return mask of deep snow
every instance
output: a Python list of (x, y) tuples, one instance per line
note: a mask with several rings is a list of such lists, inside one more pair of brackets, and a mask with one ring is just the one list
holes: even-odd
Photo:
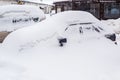
[(23, 52), (13, 53), (5, 53), (3, 52), (1, 60), (1, 69), (0, 73), (1, 75), (0, 79), (3, 80), (9, 79), (10, 80), (38, 80), (42, 79), (47, 80), (62, 80), (60, 79), (67, 80), (75, 80), (73, 79), (81, 80), (79, 79), (86, 80), (103, 80), (103, 79), (107, 80), (111, 80), (116, 79), (114, 80), (119, 80), (120, 78), (119, 73), (120, 75), (120, 68), (119, 70), (120, 64), (119, 65), (120, 57), (119, 51), (120, 53), (119, 47), (115, 45), (110, 41), (104, 38), (100, 38), (102, 39), (97, 39), (93, 40), (84, 42), (65, 45), (64, 47), (60, 47), (56, 46), (52, 47), (52, 46), (48, 44), (40, 46), (41, 45), (36, 46), (38, 47), (30, 48), (30, 50), (24, 50)]
[[(60, 13), (53, 16), (33, 26), (28, 27), (20, 29), (14, 32), (7, 37), (4, 42), (0, 47), (0, 80), (120, 80), (120, 62), (119, 64), (120, 58), (120, 49), (119, 45), (115, 45), (113, 42), (108, 39), (106, 39), (103, 35), (107, 33), (112, 33), (112, 30), (104, 24), (103, 24), (98, 20), (90, 14), (85, 12), (77, 12), (67, 11), (69, 12)], [(98, 26), (105, 30), (103, 32), (101, 29), (100, 33), (96, 32), (95, 30), (91, 30), (91, 24), (89, 25), (90, 30), (88, 30), (84, 29), (84, 33), (80, 34), (78, 27), (82, 26), (78, 23), (86, 23), (84, 22), (90, 23), (88, 22), (96, 23), (95, 26), (99, 30)], [(57, 39), (62, 37), (67, 37), (68, 41), (63, 47), (60, 47)], [(67, 32), (65, 32), (67, 26), (68, 28), (70, 24), (74, 24), (74, 23), (79, 25), (75, 25), (69, 28)], [(85, 26), (83, 26), (87, 28), (89, 27)]]

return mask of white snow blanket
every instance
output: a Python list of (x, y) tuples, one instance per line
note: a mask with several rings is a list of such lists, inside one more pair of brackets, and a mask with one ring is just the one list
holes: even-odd
[[(7, 37), (2, 45), (0, 45), (0, 80), (120, 80), (120, 46), (115, 44), (111, 41), (103, 37), (102, 35), (107, 33), (111, 33), (113, 31), (106, 26), (100, 26), (104, 24), (99, 23), (99, 20), (98, 20), (90, 14), (86, 12), (78, 11), (67, 11), (69, 12), (65, 12), (57, 14), (45, 20), (40, 23), (33, 26), (20, 29), (14, 32)], [(62, 37), (67, 37), (68, 41), (63, 47), (60, 47), (57, 39), (62, 36)]]

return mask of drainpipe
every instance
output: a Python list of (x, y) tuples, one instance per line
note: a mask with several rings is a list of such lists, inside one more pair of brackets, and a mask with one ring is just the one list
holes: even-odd
[(57, 5), (55, 3), (55, 13), (57, 13)]
[(73, 0), (71, 1), (72, 9), (73, 11)]
[(100, 0), (99, 0), (100, 6), (99, 10), (100, 8), (100, 19), (104, 19), (104, 3), (100, 2)]

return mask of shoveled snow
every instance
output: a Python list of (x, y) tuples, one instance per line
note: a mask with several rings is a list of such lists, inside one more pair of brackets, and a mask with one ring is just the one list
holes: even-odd
[[(40, 21), (46, 18), (45, 17), (45, 16), (43, 12), (39, 8), (34, 6), (20, 5), (8, 5), (4, 6), (0, 6), (0, 26), (1, 24), (0, 29), (0, 31), (13, 31), (20, 28), (29, 26), (39, 22)], [(34, 21), (34, 19), (37, 19), (38, 17), (38, 21)]]
[[(90, 14), (86, 12), (78, 11), (67, 11), (69, 12), (65, 12), (57, 14), (33, 26), (20, 29), (14, 32), (8, 36), (0, 47), (0, 80), (120, 80), (120, 62), (120, 49), (119, 45), (116, 45), (111, 41), (102, 36), (107, 33), (111, 33), (112, 31), (111, 29), (102, 23)], [(79, 26), (82, 26), (78, 23), (93, 23), (98, 30), (98, 26), (104, 30), (105, 31), (100, 31), (99, 36), (97, 31), (93, 30), (91, 30), (91, 24), (90, 25), (90, 30), (88, 30), (84, 29), (85, 34), (81, 34), (80, 33), (78, 29)], [(65, 37), (69, 40), (68, 41), (63, 47), (60, 47), (58, 42), (57, 39), (61, 37)], [(89, 38), (84, 39), (80, 39), (82, 35), (83, 35), (83, 38), (89, 36), (90, 34), (91, 39)], [(70, 26), (70, 25), (75, 23), (76, 24), (78, 24), (71, 27)], [(65, 31), (67, 27), (69, 27), (66, 32)], [(84, 27), (88, 28), (86, 25)]]

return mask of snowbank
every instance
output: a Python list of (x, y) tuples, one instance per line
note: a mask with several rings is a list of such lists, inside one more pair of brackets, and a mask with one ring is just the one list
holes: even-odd
[[(42, 43), (40, 42), (45, 42), (50, 39), (55, 39), (54, 44), (57, 45), (58, 45), (58, 43), (57, 39), (61, 38), (62, 37), (66, 37), (68, 40), (68, 42), (78, 42), (86, 40), (91, 39), (102, 37), (103, 37), (104, 34), (108, 34), (113, 32), (112, 30), (107, 27), (103, 24), (91, 14), (87, 12), (81, 11), (67, 11), (65, 12), (59, 13), (45, 20), (40, 23), (33, 26), (27, 27), (16, 31), (11, 34), (4, 40), (3, 45), (4, 46), (11, 50), (13, 50), (10, 48), (16, 48), (16, 50), (20, 50), (20, 51), (24, 49), (29, 47), (33, 47), (37, 44)], [(82, 27), (83, 34), (81, 33), (80, 32), (80, 27)]]
[(0, 31), (13, 31), (22, 27), (24, 27), (32, 25), (39, 22), (40, 21), (46, 18), (45, 17), (45, 16), (43, 12), (37, 7), (33, 6), (19, 5), (8, 5), (6, 6), (0, 6), (0, 22), (1, 26), (0, 27)]
[(120, 18), (116, 19), (112, 19), (106, 20), (101, 21), (106, 24), (111, 28), (117, 33), (120, 34)]

